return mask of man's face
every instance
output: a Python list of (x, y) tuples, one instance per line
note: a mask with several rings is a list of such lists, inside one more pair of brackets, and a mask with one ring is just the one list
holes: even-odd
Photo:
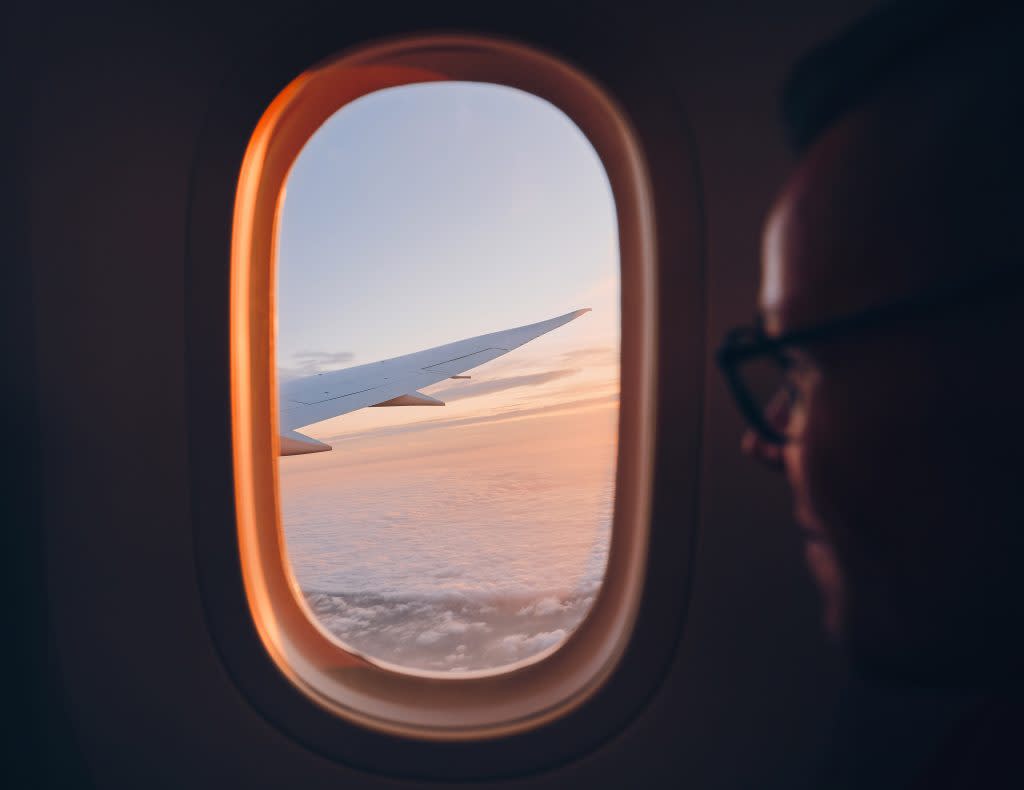
[[(860, 666), (891, 678), (929, 682), (967, 682), (993, 658), (992, 632), (1006, 630), (999, 621), (1017, 614), (1014, 557), (1019, 557), (1019, 539), (1008, 536), (1004, 473), (1015, 466), (999, 440), (999, 415), (1004, 405), (998, 384), (1002, 372), (982, 350), (986, 334), (969, 320), (938, 318), (877, 327), (791, 351), (791, 382), (799, 397), (784, 419), (792, 439), (780, 451), (747, 436), (746, 449), (783, 467), (793, 493), (795, 517), (806, 536), (806, 560), (823, 597), (825, 628), (840, 640)], [(766, 228), (762, 266), (761, 308), (768, 334), (777, 335), (894, 300), (931, 287), (939, 275), (929, 259), (941, 254), (941, 233), (928, 215), (927, 199), (914, 201), (914, 176), (886, 166), (886, 156), (874, 156), (860, 119), (854, 118), (831, 133), (808, 158), (780, 196)]]

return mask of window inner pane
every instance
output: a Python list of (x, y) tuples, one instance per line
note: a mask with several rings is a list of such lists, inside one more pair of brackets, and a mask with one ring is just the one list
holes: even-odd
[[(504, 669), (540, 657), (563, 642), (584, 618), (605, 575), (614, 493), (619, 383), (619, 257), (614, 203), (606, 174), (590, 143), (568, 117), (550, 103), (516, 89), (481, 83), (445, 82), (405, 86), (372, 93), (338, 110), (307, 143), (288, 178), (278, 235), (277, 352), (283, 446), (302, 453), (279, 459), (283, 524), (290, 564), (313, 615), (349, 649), (399, 668), (451, 673)], [(592, 307), (515, 348), (507, 334), (441, 358), (390, 359), (569, 314)]]

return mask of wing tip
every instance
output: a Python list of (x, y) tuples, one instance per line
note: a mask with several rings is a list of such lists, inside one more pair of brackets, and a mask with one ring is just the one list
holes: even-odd
[(585, 307), (574, 311), (570, 314), (573, 318), (577, 318), (593, 310), (589, 307)]

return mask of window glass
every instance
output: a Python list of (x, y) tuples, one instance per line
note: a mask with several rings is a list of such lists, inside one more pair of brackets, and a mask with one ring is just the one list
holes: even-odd
[[(451, 673), (501, 670), (542, 656), (562, 643), (586, 615), (603, 580), (610, 538), (616, 459), (619, 381), (619, 256), (614, 201), (605, 171), (588, 140), (565, 114), (539, 97), (511, 88), (483, 83), (441, 82), (405, 86), (372, 93), (340, 109), (309, 139), (288, 177), (279, 224), (277, 258), (277, 351), (282, 447), (323, 450), (279, 458), (279, 479), (287, 557), (312, 615), (349, 649), (399, 669)], [(506, 334), (460, 356), (390, 363), (393, 358), (569, 314), (582, 308), (593, 308), (514, 349)]]

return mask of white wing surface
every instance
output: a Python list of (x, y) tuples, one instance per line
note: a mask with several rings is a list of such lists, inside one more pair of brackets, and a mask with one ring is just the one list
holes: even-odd
[(546, 321), (488, 334), (377, 362), (292, 380), (282, 384), (279, 389), (279, 425), (282, 456), (331, 450), (330, 446), (302, 434), (296, 430), (361, 408), (373, 406), (444, 405), (442, 401), (420, 393), (419, 389), (469, 371), (589, 312), (590, 308), (584, 308)]

